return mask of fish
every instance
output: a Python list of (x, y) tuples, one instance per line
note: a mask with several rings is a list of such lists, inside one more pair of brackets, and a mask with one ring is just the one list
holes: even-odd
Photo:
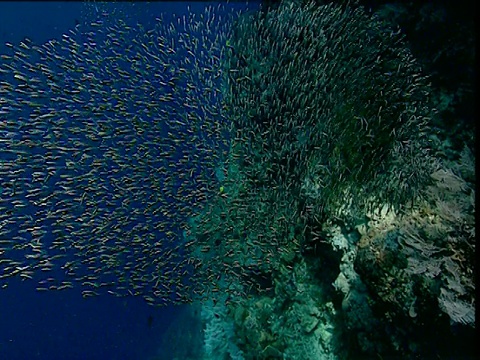
[[(2, 280), (14, 276), (30, 281), (34, 274), (50, 279), (56, 269), (62, 269), (65, 276), (51, 281), (39, 281), (38, 291), (57, 291), (80, 286), (84, 298), (107, 293), (117, 296), (142, 294), (147, 303), (154, 305), (191, 301), (195, 294), (182, 283), (191, 281), (191, 258), (183, 246), (183, 229), (188, 227), (188, 220), (201, 214), (209, 199), (216, 197), (214, 166), (223, 159), (228, 144), (219, 133), (209, 129), (228, 122), (217, 113), (207, 121), (185, 115), (199, 109), (198, 105), (212, 101), (201, 89), (221, 86), (221, 63), (210, 64), (209, 58), (222, 59), (221, 44), (205, 42), (213, 28), (214, 8), (205, 11), (202, 19), (194, 15), (178, 17), (170, 22), (158, 22), (146, 32), (141, 25), (128, 24), (122, 19), (97, 11), (101, 16), (78, 24), (59, 38), (39, 45), (27, 38), (18, 44), (6, 43), (10, 52), (2, 56), (0, 67), (2, 102), (0, 107), (1, 131), (9, 137), (0, 136), (0, 158), (14, 159), (0, 182), (2, 199), (9, 205), (0, 204), (0, 223), (7, 221), (0, 229), (0, 250), (3, 255), (0, 270)], [(16, 251), (26, 251), (21, 261), (6, 261)], [(178, 290), (153, 292), (160, 282)], [(103, 277), (115, 276), (116, 282), (104, 282)], [(24, 217), (28, 208), (33, 217)], [(4, 123), (3, 119), (17, 119)], [(188, 61), (182, 56), (189, 53)]]

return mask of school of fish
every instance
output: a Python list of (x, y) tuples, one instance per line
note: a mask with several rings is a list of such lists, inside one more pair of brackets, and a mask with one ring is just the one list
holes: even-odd
[(228, 149), (227, 122), (223, 113), (220, 90), (223, 79), (220, 62), (229, 28), (218, 7), (207, 7), (204, 14), (179, 17), (175, 23), (158, 18), (155, 27), (147, 31), (141, 26), (129, 26), (121, 19), (99, 18), (86, 26), (79, 25), (59, 38), (38, 46), (27, 39), (16, 45), (7, 43), (10, 52), (2, 55), (0, 70), (0, 283), (5, 288), (9, 277), (38, 280), (38, 291), (59, 290), (81, 285), (85, 297), (105, 292), (118, 296), (142, 295), (148, 303), (161, 304), (190, 300), (189, 275), (199, 265), (184, 255), (183, 231), (188, 220), (201, 212), (207, 201), (218, 193), (219, 185), (214, 171), (223, 166)]
[[(339, 198), (356, 179), (363, 185), (353, 191), (354, 196), (384, 183), (385, 175), (371, 176), (388, 155), (387, 150), (375, 148), (372, 127), (392, 138), (412, 126), (423, 125), (424, 114), (402, 115), (405, 127), (398, 128), (382, 120), (393, 113), (412, 114), (423, 105), (410, 109), (408, 99), (391, 107), (382, 107), (383, 98), (367, 98), (368, 93), (350, 93), (346, 84), (360, 88), (372, 81), (363, 57), (348, 56), (342, 65), (341, 57), (353, 48), (348, 42), (351, 33), (367, 34), (373, 30), (361, 26), (364, 14), (349, 14), (332, 5), (321, 11), (285, 6), (267, 15), (261, 12), (235, 24), (238, 13), (226, 15), (219, 5), (209, 6), (200, 16), (192, 13), (165, 21), (161, 16), (151, 30), (103, 15), (86, 25), (80, 24), (60, 38), (38, 45), (27, 39), (17, 44), (7, 44), (8, 52), (1, 55), (0, 72), (0, 287), (7, 287), (9, 278), (38, 281), (37, 291), (61, 290), (80, 286), (84, 298), (106, 293), (116, 296), (141, 296), (152, 306), (187, 302), (225, 292), (234, 297), (273, 290), (272, 271), (288, 272), (311, 239), (318, 239), (322, 213), (353, 197)], [(417, 97), (422, 79), (406, 76), (409, 82), (401, 90), (394, 75), (401, 67), (383, 75), (385, 90)], [(367, 150), (378, 163), (355, 166), (362, 161), (362, 152), (349, 154), (347, 145)], [(353, 130), (344, 125), (358, 109), (362, 113)], [(366, 101), (371, 107), (353, 104), (355, 97)], [(407, 69), (415, 76), (416, 66), (405, 62)], [(368, 134), (351, 139), (351, 131)], [(401, 151), (413, 153), (406, 141)], [(388, 41), (377, 52), (390, 50)], [(338, 52), (339, 63), (328, 60)], [(314, 33), (324, 25), (326, 35)], [(338, 99), (345, 99), (340, 109)]]

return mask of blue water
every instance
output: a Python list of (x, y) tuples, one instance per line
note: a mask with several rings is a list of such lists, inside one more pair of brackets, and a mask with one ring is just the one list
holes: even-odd
[[(160, 308), (147, 305), (143, 298), (103, 296), (82, 299), (81, 288), (62, 291), (36, 292), (37, 282), (11, 279), (0, 292), (0, 360), (32, 359), (125, 359), (153, 359), (159, 352), (162, 337), (184, 306), (172, 306)], [(5, 42), (16, 43), (27, 37), (37, 44), (41, 44), (51, 39), (57, 39), (80, 22), (85, 21), (85, 4), (78, 2), (0, 2), (0, 54), (5, 52)], [(140, 3), (136, 4), (136, 11), (129, 15), (131, 21), (144, 24), (146, 28), (153, 23), (158, 14), (163, 12), (181, 14), (185, 12), (188, 4), (193, 12), (201, 12), (207, 3), (198, 2), (159, 2), (150, 4)], [(232, 5), (239, 9), (245, 6), (245, 3), (239, 2)], [(96, 12), (90, 7), (90, 14), (94, 16)]]

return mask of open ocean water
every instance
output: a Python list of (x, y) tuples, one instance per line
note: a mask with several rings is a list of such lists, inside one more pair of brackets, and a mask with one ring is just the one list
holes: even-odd
[[(176, 322), (177, 314), (187, 305), (156, 307), (148, 305), (142, 297), (136, 296), (117, 297), (105, 295), (82, 298), (82, 289), (77, 287), (60, 291), (37, 292), (38, 282), (30, 279), (23, 281), (17, 276), (2, 283), (0, 294), (0, 360), (28, 360), (43, 359), (47, 360), (76, 359), (94, 360), (117, 359), (121, 360), (136, 359), (156, 359), (161, 352), (164, 359), (166, 351), (161, 349), (162, 337), (172, 323)], [(191, 12), (202, 13), (205, 7), (212, 3), (192, 2), (170, 2), (138, 3), (129, 7), (135, 11), (125, 12), (121, 7), (127, 7), (126, 3), (103, 4), (76, 2), (37, 2), (0, 2), (0, 54), (6, 54), (9, 50), (5, 43), (16, 45), (27, 37), (34, 44), (40, 46), (53, 39), (60, 40), (62, 36), (80, 24), (88, 23), (101, 12), (112, 24), (116, 21), (107, 15), (111, 13), (120, 13), (126, 22), (133, 25), (140, 23), (147, 30), (153, 26), (156, 17), (163, 13), (167, 19), (174, 13), (178, 15), (186, 14), (188, 4)], [(230, 5), (240, 9), (246, 5), (242, 1)], [(7, 189), (2, 185), (0, 196), (7, 197)], [(9, 207), (0, 207), (5, 212)]]

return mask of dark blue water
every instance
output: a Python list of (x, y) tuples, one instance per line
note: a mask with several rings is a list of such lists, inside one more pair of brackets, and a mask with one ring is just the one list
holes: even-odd
[[(79, 288), (62, 291), (37, 292), (37, 282), (11, 278), (0, 291), (0, 360), (31, 359), (154, 359), (162, 342), (162, 337), (184, 306), (151, 307), (141, 297), (131, 297), (119, 298), (107, 295), (83, 299)], [(95, 4), (86, 10), (84, 2), (0, 2), (0, 54), (5, 52), (5, 42), (16, 44), (26, 37), (39, 45), (51, 39), (58, 39), (77, 24), (88, 21), (87, 16), (95, 16)], [(130, 21), (144, 24), (147, 29), (160, 13), (185, 13), (188, 4), (192, 12), (202, 12), (207, 3), (195, 2), (158, 2), (153, 4), (137, 3), (134, 11), (128, 15)], [(231, 6), (240, 9), (245, 7), (245, 3), (237, 2)], [(97, 11), (109, 11), (113, 9), (102, 10)]]

